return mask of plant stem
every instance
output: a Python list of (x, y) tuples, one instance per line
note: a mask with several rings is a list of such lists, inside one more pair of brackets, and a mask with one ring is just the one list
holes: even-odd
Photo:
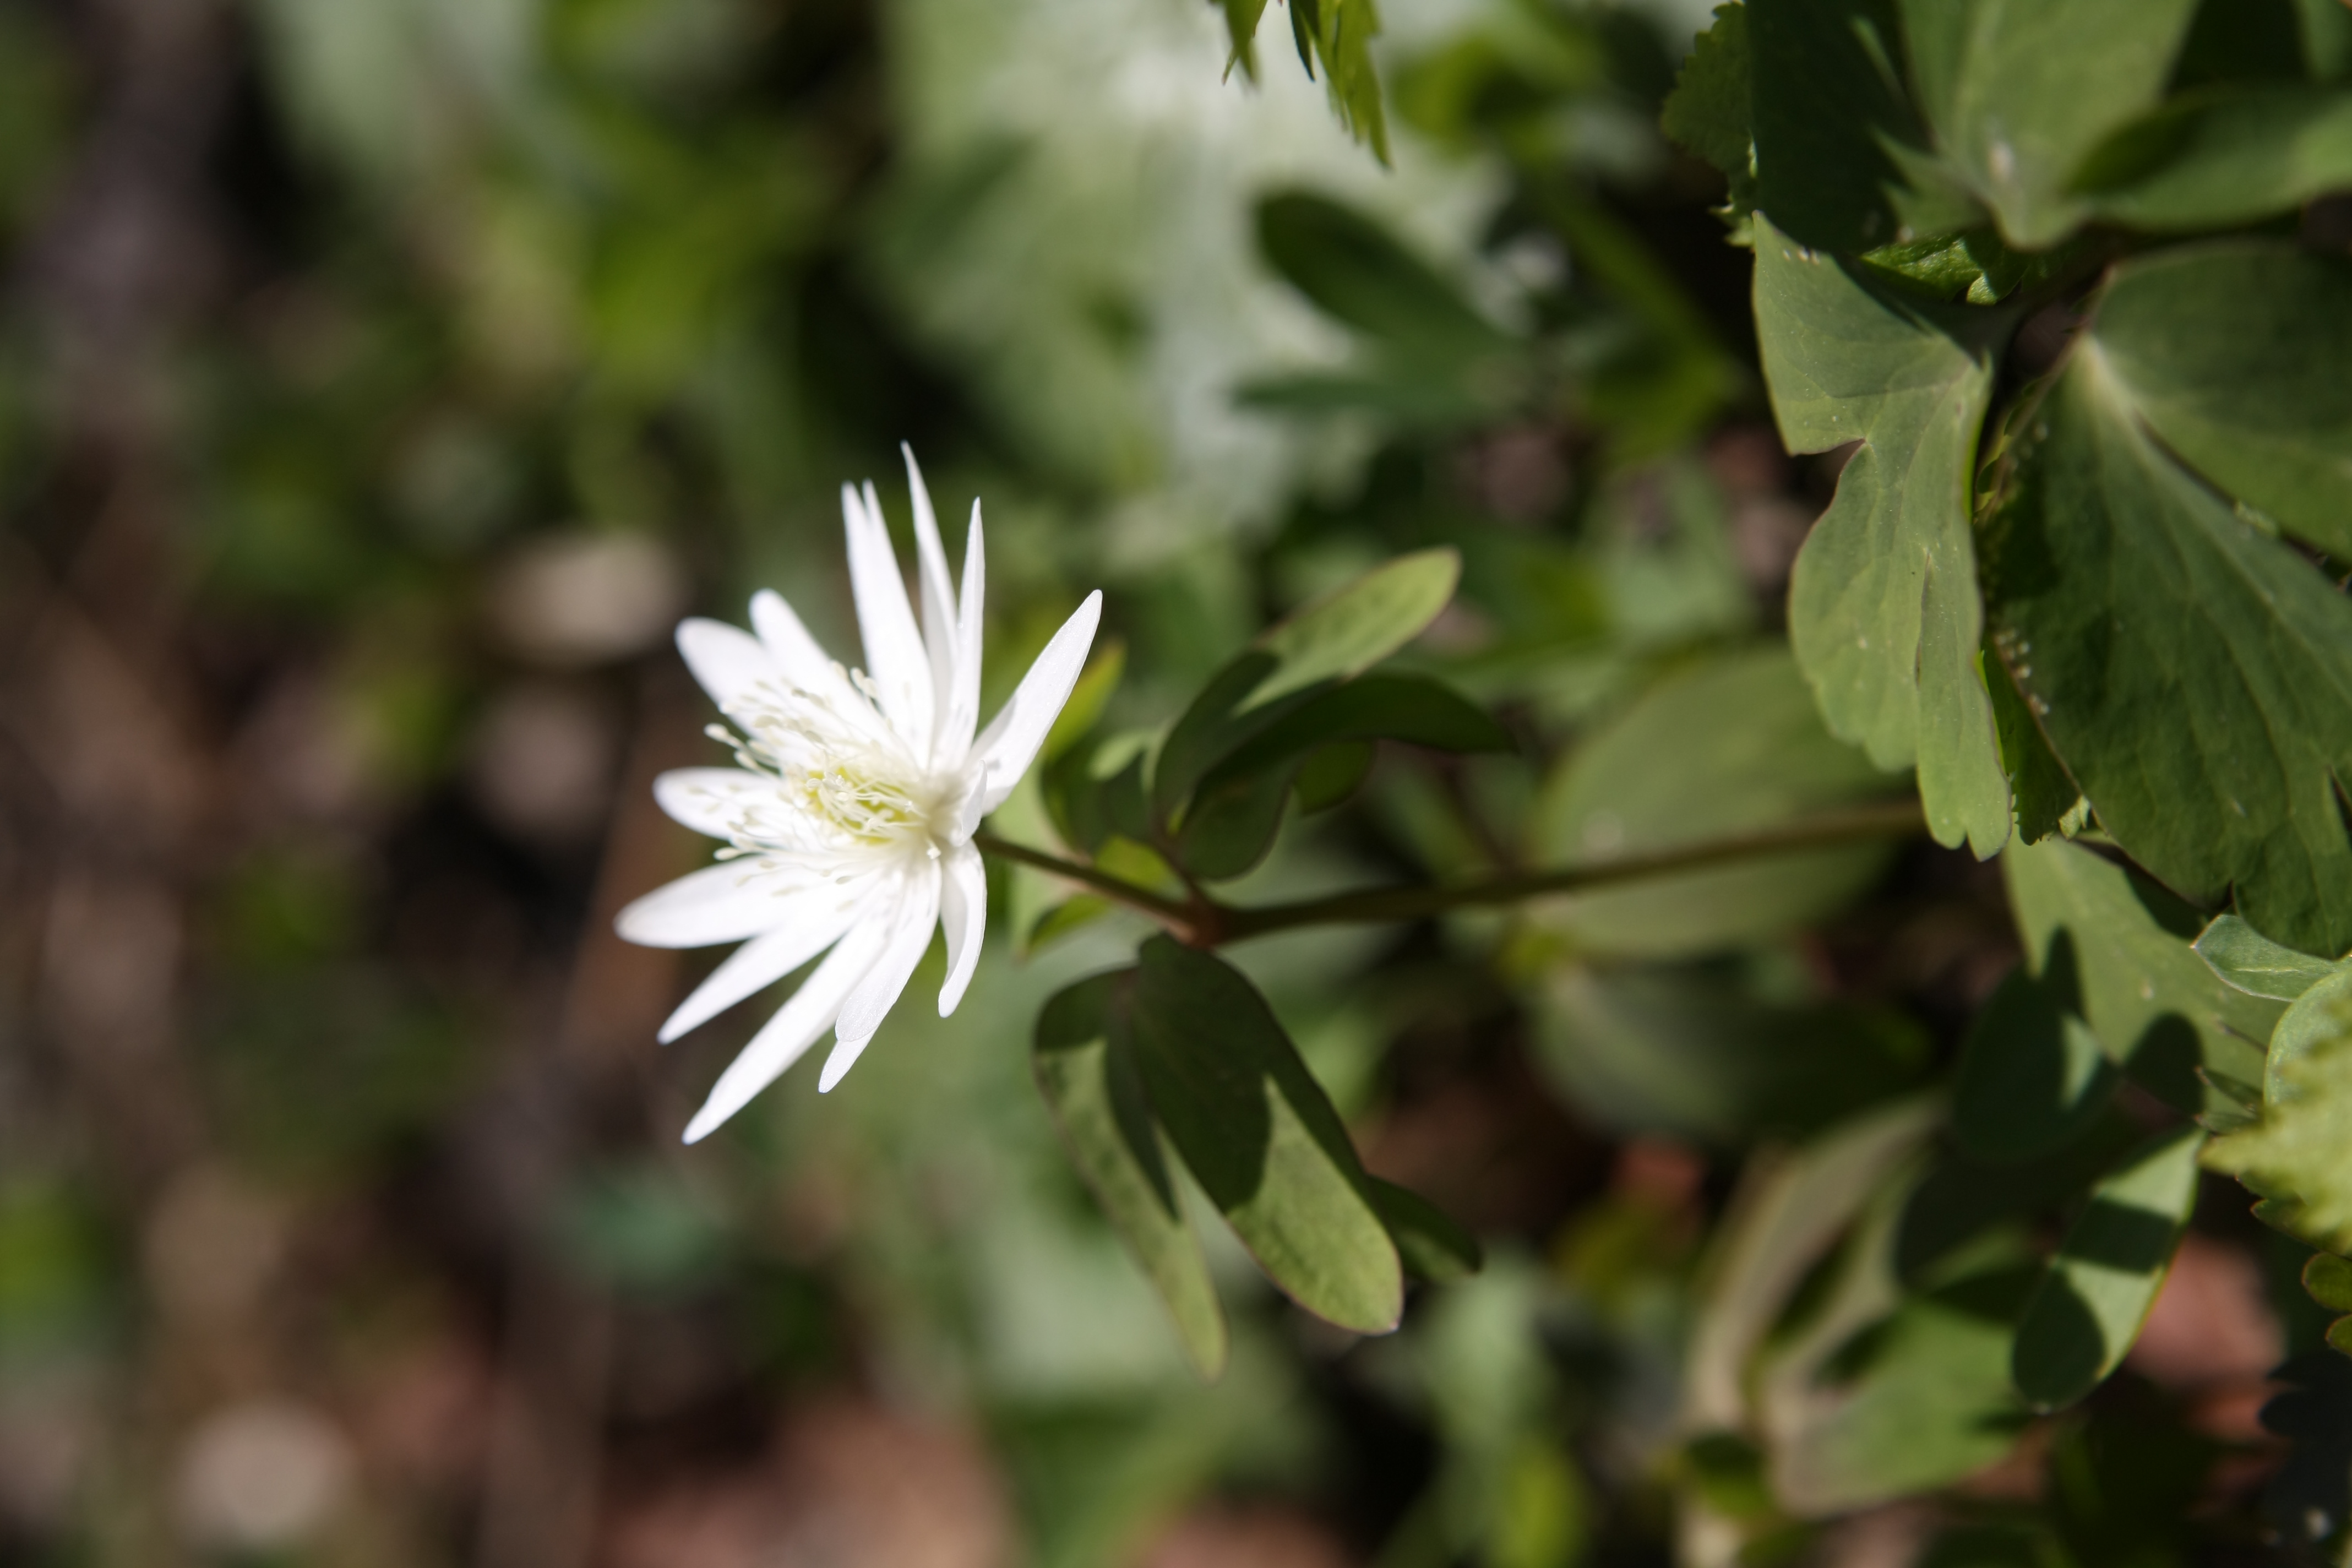
[(1924, 816), (1916, 799), (1873, 803), (1800, 819), (1753, 832), (1693, 842), (1661, 849), (1450, 886), (1439, 884), (1362, 889), (1294, 902), (1254, 907), (1175, 900), (1079, 862), (981, 833), (972, 841), (985, 854), (1020, 863), (1081, 885), (1156, 919), (1185, 941), (1215, 945), (1311, 925), (1402, 922), (1465, 908), (1501, 905), (1696, 871), (1765, 857), (1916, 834), (1925, 828)]
[(971, 842), (982, 854), (1019, 863), (1084, 886), (1158, 920), (1172, 928), (1190, 932), (1198, 912), (1184, 904), (1090, 866), (982, 832), (974, 834)]
[(1365, 889), (1290, 903), (1225, 909), (1221, 927), (1224, 941), (1235, 941), (1308, 925), (1405, 921), (1463, 908), (1500, 905), (1700, 870), (1769, 856), (1914, 834), (1925, 828), (1925, 817), (1916, 799), (1876, 803), (1806, 817), (1754, 832), (1692, 842), (1665, 848), (1449, 886), (1439, 884)]

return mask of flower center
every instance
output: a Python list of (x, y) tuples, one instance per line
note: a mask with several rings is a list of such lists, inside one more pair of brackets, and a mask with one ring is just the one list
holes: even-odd
[(727, 713), (740, 727), (740, 734), (712, 725), (710, 733), (734, 746), (739, 764), (777, 784), (773, 797), (746, 797), (728, 826), (731, 844), (722, 857), (752, 858), (763, 868), (794, 868), (834, 876), (873, 866), (877, 859), (902, 855), (939, 856), (952, 810), (953, 780), (932, 777), (871, 704), (870, 684), (859, 673), (843, 671), (845, 692), (826, 693), (761, 687), (728, 705)]

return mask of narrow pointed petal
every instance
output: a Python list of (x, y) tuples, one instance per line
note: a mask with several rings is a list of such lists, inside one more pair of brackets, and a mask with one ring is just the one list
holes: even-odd
[(665, 948), (688, 948), (739, 942), (759, 935), (777, 924), (782, 901), (807, 887), (786, 877), (754, 870), (739, 864), (722, 863), (691, 873), (633, 901), (615, 916), (615, 930), (625, 940), (642, 945)]
[(706, 978), (662, 1026), (656, 1038), (665, 1045), (782, 978), (840, 940), (860, 909), (858, 897), (832, 884), (824, 884), (780, 901), (779, 925), (742, 945)]
[(843, 500), (852, 585), (868, 676), (876, 687), (880, 710), (907, 746), (919, 759), (929, 756), (935, 713), (934, 692), (929, 663), (879, 510), (871, 499), (844, 486)]
[(940, 907), (940, 871), (936, 864), (927, 862), (909, 876), (904, 898), (888, 924), (887, 948), (845, 1002), (836, 1023), (836, 1044), (820, 1078), (820, 1092), (829, 1091), (854, 1063), (901, 994), (928, 948)]
[(985, 555), (980, 501), (975, 500), (967, 536), (956, 631), (956, 642), (950, 682), (943, 688), (945, 707), (935, 765), (942, 769), (961, 771), (970, 756), (978, 721), (982, 669), (982, 606), (984, 595)]
[(838, 667), (824, 652), (784, 599), (772, 590), (761, 590), (750, 602), (753, 628), (783, 676), (793, 686), (814, 691), (824, 690), (839, 682)]
[(782, 669), (761, 641), (738, 627), (696, 616), (681, 622), (676, 635), (678, 648), (694, 677), (722, 712), (762, 686), (773, 692), (782, 690)]
[(1099, 621), (1102, 596), (1098, 590), (1089, 595), (1045, 647), (1013, 694), (976, 742), (970, 770), (978, 773), (977, 784), (967, 801), (960, 837), (968, 837), (982, 818), (1003, 804), (1025, 773), (1066, 702), (1082, 670)]
[[(956, 604), (942, 542), (929, 490), (909, 446), (902, 442), (901, 452), (906, 464), (912, 502), (918, 550), (921, 629), (935, 692), (935, 725), (945, 722), (952, 707), (957, 630)], [(926, 759), (938, 759), (940, 732), (927, 738)]]
[(939, 998), (940, 1016), (950, 1016), (960, 1004), (975, 971), (984, 941), (987, 909), (986, 879), (981, 854), (968, 843), (948, 852), (942, 866), (940, 920), (947, 948), (947, 976)]
[(836, 1019), (844, 998), (864, 980), (882, 951), (886, 931), (878, 921), (855, 925), (719, 1077), (704, 1105), (685, 1130), (684, 1142), (695, 1143), (723, 1123), (797, 1060)]

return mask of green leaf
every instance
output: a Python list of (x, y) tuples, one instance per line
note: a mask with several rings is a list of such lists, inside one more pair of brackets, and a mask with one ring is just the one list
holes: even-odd
[(2105, 137), (2154, 105), (2163, 92), (2196, 0), (1903, 0), (1912, 79), (1945, 164), (1958, 183), (1991, 208), (2006, 238), (2023, 248), (2044, 248), (2063, 238), (2087, 216), (2086, 205), (2068, 192), (2075, 171)]
[(1512, 340), (1471, 304), (1457, 288), (1373, 220), (1319, 194), (1288, 193), (1266, 197), (1256, 209), (1259, 248), (1276, 270), (1326, 313), (1389, 347), (1413, 357), (1446, 362), (1475, 358), (1508, 347)]
[(2307, 952), (2339, 953), (2352, 947), (2352, 858), (2343, 791), (2352, 776), (2352, 605), (2302, 557), (2249, 524), (2158, 447), (2136, 419), (2130, 394), (2096, 342), (2076, 355), (2039, 407), (2022, 416), (2001, 499), (1985, 536), (1991, 642), (2101, 825), (2136, 860), (2190, 901), (2218, 905), (2234, 889), (2238, 911), (2265, 935)]
[(1351, 741), (1324, 746), (1311, 754), (1299, 770), (1295, 787), (1301, 815), (1310, 815), (1335, 807), (1352, 796), (1360, 785), (1375, 756), (1375, 748), (1370, 742)]
[(1226, 22), (1230, 47), (1228, 71), (1234, 64), (1238, 64), (1254, 82), (1258, 75), (1255, 39), (1268, 0), (1216, 0)]
[(1981, 616), (1969, 523), (1970, 474), (1993, 378), (1992, 350), (2008, 317), (1908, 300), (1829, 258), (1805, 252), (1760, 218), (1756, 232), (1755, 310), (1766, 377), (1785, 445), (1800, 453), (1862, 441), (1840, 475), (1835, 500), (1809, 536), (1795, 563), (1790, 595), (1790, 638), (1833, 734), (1862, 745), (1882, 769), (1916, 766), (1922, 799), (1937, 840), (1990, 858), (2010, 836), (2011, 805), (1992, 710), (1978, 665)]
[(2018, 1163), (1981, 1163), (1956, 1146), (1944, 1150), (1906, 1199), (1896, 1240), (1895, 1263), (1899, 1275), (1909, 1282), (1937, 1276), (1952, 1257), (1997, 1229), (2042, 1215), (2077, 1198), (2141, 1138), (2143, 1130), (2112, 1108), (2075, 1138), (2051, 1152)]
[[(1549, 780), (1531, 824), (1531, 856), (1539, 863), (1562, 863), (1648, 851), (1769, 827), (1884, 793), (1887, 781), (1864, 755), (1826, 734), (1805, 684), (1785, 648), (1764, 647), (1723, 658), (1662, 683), (1570, 754)], [(1880, 873), (1892, 851), (1887, 845), (1865, 845), (1754, 858), (1733, 868), (1644, 879), (1638, 887), (1598, 891), (1532, 905), (1532, 917), (1589, 952), (1658, 957), (1682, 956), (1733, 946), (1816, 920), (1851, 900)]]
[(1161, 936), (1143, 944), (1129, 1026), (1150, 1100), (1166, 1133), (1209, 1197), (1274, 1282), (1303, 1308), (1339, 1326), (1368, 1334), (1394, 1329), (1402, 1309), (1402, 1275), (1397, 1251), (1381, 1221), (1345, 1127), (1256, 990), (1227, 963)]
[(2039, 1410), (2054, 1410), (2078, 1402), (2118, 1366), (2136, 1338), (2163, 1284), (2196, 1197), (2199, 1153), (2206, 1140), (2201, 1129), (2185, 1127), (2159, 1136), (2094, 1188), (2088, 1206), (2072, 1226), (2029, 1303), (2018, 1329), (2011, 1367), (2018, 1390)]
[(2022, 843), (2032, 844), (2056, 834), (2075, 835), (2087, 813), (2079, 788), (2065, 772), (2037, 725), (2025, 700), (1995, 656), (1979, 661), (1986, 672), (2003, 763), (2014, 799), (2016, 833)]
[(1366, 1184), (1376, 1208), (1397, 1247), (1403, 1267), (1410, 1275), (1434, 1283), (1449, 1283), (1477, 1274), (1483, 1265), (1483, 1252), (1475, 1237), (1427, 1199), (1408, 1189), (1376, 1177), (1366, 1176)]
[(2172, 1105), (2191, 1113), (2236, 1102), (2213, 1086), (2215, 1079), (2243, 1086), (2260, 1082), (2264, 1041), (2282, 1010), (2277, 1003), (2247, 994), (2221, 982), (2189, 945), (2202, 922), (2195, 912), (2160, 888), (2089, 849), (2061, 838), (2014, 847), (2001, 858), (2011, 906), (2031, 971), (2088, 1025), (2105, 1050), (2133, 1079)]
[(1976, 1019), (1959, 1058), (1954, 1087), (1953, 1131), (1964, 1151), (1992, 1164), (2013, 1163), (2053, 1152), (2089, 1130), (2112, 1098), (2118, 1074), (2086, 1025), (2072, 1013), (2053, 986), (2021, 967), (2005, 980)]
[(1161, 746), (1154, 769), (1151, 796), (1154, 816), (1165, 823), (1213, 767), (1292, 712), (1319, 686), (1354, 677), (1405, 646), (1450, 603), (1460, 571), (1459, 556), (1448, 548), (1403, 555), (1304, 606), (1261, 636), (1254, 647), (1218, 670), (1181, 717)]
[[(1920, 121), (1899, 86), (1905, 52), (1895, 0), (1749, 0), (1748, 28), (1753, 61), (1751, 82), (1758, 206), (1781, 232), (1805, 245), (1850, 254), (1967, 226), (1971, 211), (1936, 190)], [(1906, 174), (1924, 175), (1930, 188), (1923, 201)]]
[(2311, 985), (2287, 1008), (2270, 1037), (2263, 1095), (2266, 1104), (2294, 1099), (2294, 1091), (2285, 1074), (2292, 1065), (2326, 1047), (2346, 1029), (2347, 1017), (2352, 1017), (2352, 970), (2340, 969)]
[[(2275, 244), (2243, 241), (2188, 247), (2142, 258), (2120, 269), (2098, 303), (2093, 339), (2115, 387), (2170, 451), (2223, 490), (2274, 519), (2282, 530), (2338, 555), (2352, 558), (2352, 263)], [(2352, 145), (2352, 112), (2347, 112), (2347, 142)]]
[(1122, 678), (1125, 661), (1125, 645), (1113, 638), (1097, 647), (1049, 731), (1040, 752), (1040, 762), (1050, 762), (1066, 752), (1096, 727)]
[(2342, 90), (2298, 86), (2267, 86), (2194, 95), (2170, 103), (2116, 132), (2089, 156), (2074, 180), (2075, 190), (2100, 217), (2137, 228), (2167, 233), (2238, 227), (2295, 210), (2313, 198), (2352, 186), (2352, 95)]
[(1747, 7), (1735, 2), (1716, 6), (1713, 25), (1696, 37), (1691, 54), (1683, 62), (1675, 89), (1664, 103), (1660, 124), (1665, 134), (1727, 175), (1735, 211), (1752, 210), (1754, 196), (1751, 65)]
[(1885, 1181), (1911, 1160), (1933, 1131), (1940, 1109), (1931, 1100), (1913, 1100), (1885, 1107), (1840, 1125), (1790, 1153), (1764, 1155), (1752, 1162), (1719, 1232), (1697, 1304), (1684, 1385), (1684, 1425), (1691, 1431), (1735, 1430), (1748, 1424), (1750, 1363), (1801, 1284)]
[(1362, 677), (1286, 705), (1279, 720), (1211, 771), (1183, 808), (1175, 849), (1177, 858), (1199, 878), (1213, 880), (1239, 876), (1270, 851), (1291, 789), (1309, 754), (1326, 746), (1390, 740), (1457, 752), (1508, 750), (1511, 737), (1482, 709), (1425, 677), (1376, 674)]
[(2016, 1241), (2000, 1239), (1958, 1261), (1931, 1291), (1906, 1293), (1894, 1268), (1895, 1226), (1904, 1204), (1904, 1185), (1882, 1186), (1831, 1280), (1825, 1300), (1791, 1339), (1767, 1356), (1758, 1380), (1758, 1406), (1767, 1445), (1769, 1481), (1781, 1508), (1802, 1518), (1841, 1513), (1948, 1484), (1985, 1468), (2008, 1453), (2026, 1420), (2006, 1375), (2011, 1325), (2032, 1279)]
[(1033, 1058), (1034, 1074), (1075, 1163), (1167, 1306), (1187, 1354), (1202, 1375), (1213, 1378), (1223, 1371), (1228, 1349), (1225, 1321), (1151, 1113), (1129, 1037), (1137, 972), (1126, 970), (1084, 979), (1048, 1000), (1037, 1021)]
[(1764, 1134), (1808, 1134), (1916, 1084), (1927, 1066), (1927, 1043), (1897, 1016), (1836, 1004), (1771, 1004), (1755, 998), (1721, 967), (1661, 966), (1602, 970), (1564, 966), (1536, 995), (1538, 1063), (1560, 1091), (1587, 1114), (1613, 1130), (1670, 1135), (1719, 1146), (1738, 1146)]
[(2352, 1314), (2352, 1259), (2328, 1253), (2317, 1253), (2307, 1260), (2301, 1273), (2301, 1281), (2306, 1292), (2314, 1301), (2332, 1311)]
[(2252, 995), (2293, 1002), (2318, 982), (2343, 968), (2344, 960), (2332, 963), (2283, 946), (2266, 938), (2233, 913), (2217, 916), (2198, 937), (2193, 947), (2216, 974), (2231, 986)]

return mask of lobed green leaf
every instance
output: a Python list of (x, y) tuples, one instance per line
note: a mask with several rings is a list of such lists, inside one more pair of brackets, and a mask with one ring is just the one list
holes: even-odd
[(1833, 734), (1861, 745), (1882, 769), (1915, 766), (1932, 833), (1948, 847), (1966, 842), (1982, 858), (1996, 853), (2011, 833), (2011, 800), (1992, 710), (1978, 664), (1982, 619), (1969, 522), (1971, 467), (1993, 380), (1992, 351), (2010, 322), (2006, 314), (1947, 308), (1904, 298), (1848, 265), (1802, 249), (1760, 217), (1756, 231), (1755, 308), (1765, 374), (1785, 444), (1794, 452), (1823, 451), (1859, 440), (1839, 478), (1836, 497), (1799, 552), (1789, 597), (1790, 639)]

